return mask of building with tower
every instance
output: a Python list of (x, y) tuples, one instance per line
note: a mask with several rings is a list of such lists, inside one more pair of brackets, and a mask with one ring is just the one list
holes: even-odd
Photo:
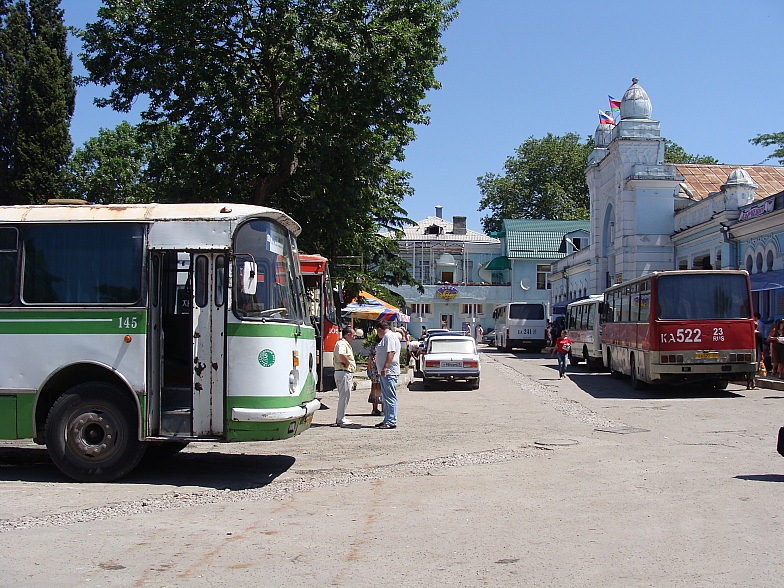
[[(562, 308), (568, 301), (603, 292), (608, 286), (659, 270), (740, 268), (750, 270), (756, 305), (767, 321), (784, 316), (784, 218), (784, 168), (777, 166), (742, 166), (664, 163), (665, 140), (661, 135), (660, 123), (652, 118), (652, 102), (635, 77), (621, 100), (620, 119), (614, 124), (599, 124), (594, 135), (595, 147), (587, 160), (586, 175), (590, 196), (590, 245), (555, 262), (550, 276), (553, 305)], [(586, 284), (588, 288), (575, 288), (574, 284)]]

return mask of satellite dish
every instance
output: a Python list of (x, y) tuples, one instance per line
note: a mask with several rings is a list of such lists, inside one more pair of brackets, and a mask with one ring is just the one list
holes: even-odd
[(484, 282), (488, 283), (492, 283), (492, 272), (486, 269), (487, 264), (483, 264), (478, 267), (477, 273), (480, 279)]
[(523, 278), (520, 283), (520, 287), (525, 291), (529, 290), (532, 285), (531, 279), (527, 278)]

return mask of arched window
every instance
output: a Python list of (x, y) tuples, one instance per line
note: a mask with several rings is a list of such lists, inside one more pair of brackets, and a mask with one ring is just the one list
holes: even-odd
[(772, 250), (768, 250), (766, 254), (766, 271), (773, 271), (774, 255)]
[(750, 273), (752, 273), (753, 269), (753, 260), (751, 255), (748, 255), (746, 259), (746, 270)]
[(758, 273), (762, 272), (763, 266), (763, 257), (761, 252), (758, 252), (756, 256), (756, 268)]

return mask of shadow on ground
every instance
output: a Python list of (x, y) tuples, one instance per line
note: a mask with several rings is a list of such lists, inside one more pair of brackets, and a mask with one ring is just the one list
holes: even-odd
[[(186, 451), (167, 458), (154, 461), (146, 458), (128, 475), (113, 483), (120, 484), (134, 484), (188, 486), (218, 489), (240, 490), (264, 487), (291, 468), (296, 461), (294, 457), (283, 455), (257, 455)], [(56, 468), (43, 447), (1, 447), (0, 452), (0, 481), (48, 482), (53, 483), (75, 483), (63, 474)]]

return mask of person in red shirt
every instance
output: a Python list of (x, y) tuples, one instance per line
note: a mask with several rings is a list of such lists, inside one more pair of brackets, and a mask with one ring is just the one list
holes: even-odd
[(558, 360), (559, 379), (565, 376), (567, 358), (571, 349), (572, 341), (569, 339), (567, 330), (563, 330), (559, 335), (555, 343), (551, 357), (556, 353)]

